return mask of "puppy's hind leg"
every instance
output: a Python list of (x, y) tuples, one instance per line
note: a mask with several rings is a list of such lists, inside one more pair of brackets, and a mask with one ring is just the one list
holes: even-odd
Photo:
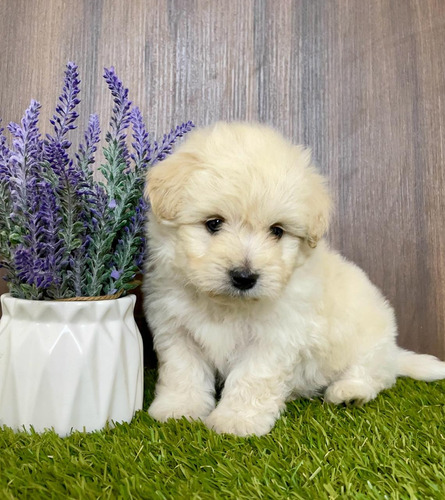
[(364, 404), (375, 398), (381, 390), (391, 387), (395, 382), (397, 376), (395, 362), (396, 346), (388, 345), (390, 346), (380, 346), (375, 348), (356, 363), (345, 370), (338, 379), (333, 381), (327, 388), (324, 396), (324, 400), (330, 403), (338, 404), (355, 402), (354, 403), (359, 405)]
[(324, 400), (330, 403), (339, 404), (353, 402), (360, 405), (368, 402), (376, 397), (380, 389), (375, 387), (371, 380), (367, 380), (364, 376), (358, 378), (349, 373), (344, 375), (347, 378), (342, 378), (334, 382), (327, 388), (324, 396)]
[(213, 371), (203, 358), (197, 346), (185, 333), (173, 336), (157, 334), (155, 338), (155, 344), (159, 365), (159, 374), (156, 389), (155, 399), (149, 408), (148, 413), (157, 420), (164, 421), (170, 418), (178, 419), (184, 417), (191, 419), (203, 419), (215, 408), (215, 383)]

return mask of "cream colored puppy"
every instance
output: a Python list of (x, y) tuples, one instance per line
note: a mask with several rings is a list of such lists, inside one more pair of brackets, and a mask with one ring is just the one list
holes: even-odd
[[(310, 397), (323, 393), (326, 401), (338, 404), (353, 401), (363, 403), (375, 398), (378, 392), (393, 385), (398, 375), (430, 380), (445, 378), (445, 364), (432, 356), (413, 354), (396, 346), (396, 323), (393, 310), (363, 271), (330, 249), (322, 238), (327, 228), (331, 203), (324, 181), (311, 164), (310, 153), (301, 147), (290, 144), (274, 131), (264, 126), (240, 123), (218, 123), (207, 129), (193, 131), (178, 151), (149, 172), (147, 190), (152, 208), (148, 225), (149, 253), (145, 286), (145, 305), (159, 362), (159, 376), (155, 398), (148, 411), (160, 422), (172, 418), (202, 419), (213, 429), (242, 436), (267, 434), (285, 407), (285, 401), (301, 396)], [(220, 402), (215, 401), (215, 378), (225, 380)]]

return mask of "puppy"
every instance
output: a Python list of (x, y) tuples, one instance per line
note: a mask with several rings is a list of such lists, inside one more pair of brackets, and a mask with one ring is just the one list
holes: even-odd
[[(362, 270), (329, 248), (323, 237), (328, 225), (331, 202), (324, 180), (312, 165), (310, 153), (302, 147), (290, 144), (274, 131), (264, 126), (241, 123), (218, 123), (209, 128), (192, 132), (178, 151), (149, 172), (146, 193), (151, 203), (148, 228), (149, 252), (145, 285), (145, 308), (153, 333), (159, 364), (159, 375), (155, 398), (149, 409), (149, 414), (159, 421), (175, 418), (201, 419), (217, 432), (243, 436), (268, 433), (289, 400), (299, 397), (312, 397), (323, 393), (326, 401), (337, 404), (351, 402), (364, 403), (374, 398), (380, 391), (393, 385), (397, 376), (409, 376), (423, 381), (445, 378), (445, 364), (432, 356), (414, 354), (396, 346), (396, 322), (392, 308)], [(215, 384), (217, 377), (224, 381), (220, 402), (215, 402)]]

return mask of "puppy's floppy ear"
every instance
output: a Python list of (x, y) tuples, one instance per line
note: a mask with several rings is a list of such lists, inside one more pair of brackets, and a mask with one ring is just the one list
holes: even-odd
[(150, 202), (152, 210), (155, 215), (158, 219), (171, 221), (175, 219), (181, 207), (182, 201), (182, 194), (186, 183), (191, 174), (198, 166), (198, 158), (191, 153), (178, 151), (149, 170), (147, 175), (145, 191), (145, 196)]
[(332, 203), (326, 184), (325, 179), (320, 175), (311, 167), (311, 171), (309, 174), (309, 184), (310, 196), (308, 201), (309, 203), (310, 217), (309, 221), (306, 241), (311, 248), (315, 248), (318, 242), (324, 235), (328, 228)]

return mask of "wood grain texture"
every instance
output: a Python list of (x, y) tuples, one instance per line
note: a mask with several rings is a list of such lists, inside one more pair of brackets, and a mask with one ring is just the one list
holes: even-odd
[[(400, 330), (400, 345), (445, 357), (445, 197), (444, 148), (445, 116), (445, 2), (441, 0), (256, 0), (244, 1), (218, 0), (121, 1), (111, 0), (0, 0), (0, 30), (3, 48), (0, 52), (0, 115), (6, 121), (19, 120), (31, 97), (43, 103), (42, 122), (47, 123), (59, 92), (65, 63), (72, 59), (80, 65), (83, 101), (80, 122), (84, 126), (90, 113), (99, 112), (104, 128), (112, 102), (101, 76), (103, 67), (113, 64), (149, 123), (149, 128), (159, 135), (182, 121), (192, 119), (199, 127), (221, 119), (261, 120), (276, 127), (292, 140), (310, 146), (322, 171), (328, 176), (337, 207), (328, 236), (333, 245), (363, 268), (396, 308)], [(80, 130), (73, 134), (74, 143), (82, 136)]]

